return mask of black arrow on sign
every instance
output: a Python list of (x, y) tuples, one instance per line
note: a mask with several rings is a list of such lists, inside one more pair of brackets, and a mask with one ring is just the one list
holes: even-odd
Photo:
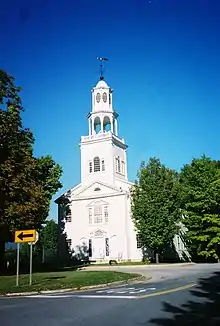
[(24, 238), (29, 238), (34, 236), (34, 234), (33, 233), (25, 234), (22, 232), (17, 236), (22, 242)]

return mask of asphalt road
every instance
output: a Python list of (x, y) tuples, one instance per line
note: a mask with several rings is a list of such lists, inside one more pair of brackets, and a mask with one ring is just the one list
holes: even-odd
[(162, 281), (166, 279), (171, 279), (188, 276), (198, 275), (202, 275), (210, 271), (220, 268), (218, 264), (184, 264), (180, 265), (176, 264), (170, 266), (161, 264), (159, 265), (150, 265), (122, 266), (118, 266), (88, 267), (87, 270), (113, 270), (123, 272), (138, 273), (142, 274), (147, 277), (150, 276), (152, 281)]
[(91, 291), (75, 292), (63, 294), (44, 295), (27, 297), (13, 298), (0, 298), (0, 325), (7, 326), (17, 325), (28, 326), (79, 326), (133, 326), (156, 325), (166, 326), (179, 325), (192, 325), (196, 326), (205, 325), (220, 325), (220, 265), (198, 265), (191, 269), (185, 267), (185, 273), (179, 268), (179, 277), (176, 272), (174, 277), (158, 282), (153, 281), (151, 282), (122, 286), (104, 288)]

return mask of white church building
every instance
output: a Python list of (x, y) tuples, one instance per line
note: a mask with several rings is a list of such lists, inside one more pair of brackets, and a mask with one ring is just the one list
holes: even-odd
[[(139, 261), (142, 259), (142, 254), (141, 243), (138, 241), (131, 216), (131, 206), (130, 189), (133, 183), (128, 181), (127, 170), (127, 146), (125, 140), (118, 135), (118, 114), (114, 111), (113, 102), (113, 91), (102, 78), (92, 90), (92, 109), (88, 116), (88, 135), (81, 137), (80, 147), (81, 151), (81, 183), (70, 190), (70, 208), (71, 214), (65, 218), (65, 230), (69, 244), (76, 254), (88, 256), (90, 260), (107, 262), (111, 260), (122, 261), (126, 260)], [(58, 221), (62, 221), (64, 216), (61, 201), (61, 196), (55, 201), (58, 205)], [(178, 240), (178, 252), (184, 250), (182, 241)]]

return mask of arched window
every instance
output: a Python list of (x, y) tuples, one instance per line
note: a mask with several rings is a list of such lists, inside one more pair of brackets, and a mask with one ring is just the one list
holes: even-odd
[(97, 116), (94, 120), (94, 130), (96, 134), (100, 132), (101, 130), (101, 121), (99, 117)]
[(100, 170), (100, 158), (99, 157), (95, 157), (94, 160), (94, 172), (99, 172)]
[(105, 116), (103, 120), (103, 128), (105, 132), (106, 130), (106, 132), (111, 130), (111, 122), (109, 117), (107, 116)]

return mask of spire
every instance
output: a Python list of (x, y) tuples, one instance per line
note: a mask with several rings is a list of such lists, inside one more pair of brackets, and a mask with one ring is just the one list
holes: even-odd
[(104, 80), (103, 72), (104, 72), (103, 62), (107, 62), (108, 60), (108, 58), (98, 57), (97, 56), (97, 60), (101, 61), (100, 62), (100, 80)]

